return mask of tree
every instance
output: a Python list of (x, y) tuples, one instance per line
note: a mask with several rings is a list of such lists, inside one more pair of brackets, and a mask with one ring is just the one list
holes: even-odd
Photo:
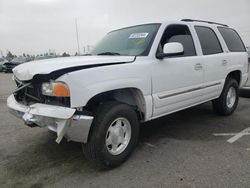
[(68, 57), (71, 56), (67, 53), (65, 51), (62, 55), (62, 57)]
[(7, 60), (11, 60), (15, 57), (9, 50), (8, 52), (6, 58)]

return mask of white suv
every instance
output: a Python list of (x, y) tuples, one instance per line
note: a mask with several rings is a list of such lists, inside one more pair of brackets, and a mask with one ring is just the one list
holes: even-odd
[(213, 102), (214, 111), (221, 115), (231, 115), (237, 107), (239, 96), (239, 88), (245, 84), (248, 78), (248, 59), (245, 46), (236, 31), (223, 24), (194, 20), (185, 20), (174, 22), (155, 23), (133, 26), (113, 31), (107, 34), (101, 42), (93, 49), (92, 53), (81, 57), (72, 57), (35, 61), (18, 66), (13, 71), (17, 88), (6, 102), (12, 114), (24, 120), (26, 125), (47, 128), (57, 133), (57, 140), (58, 144), (64, 136), (69, 140), (83, 143), (83, 151), (91, 161), (103, 167), (114, 167), (125, 161), (134, 149), (138, 141), (140, 122), (145, 122), (184, 109), (209, 101)]

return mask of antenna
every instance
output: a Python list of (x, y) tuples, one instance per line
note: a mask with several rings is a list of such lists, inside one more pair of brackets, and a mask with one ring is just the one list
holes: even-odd
[(75, 22), (76, 34), (77, 43), (78, 51), (78, 55), (80, 55), (80, 51), (79, 42), (78, 29), (77, 22), (77, 18), (75, 18)]

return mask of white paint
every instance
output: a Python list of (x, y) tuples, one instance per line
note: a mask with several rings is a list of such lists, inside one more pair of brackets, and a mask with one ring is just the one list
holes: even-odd
[(238, 133), (215, 133), (212, 135), (217, 136), (234, 136), (226, 141), (232, 144), (239, 139), (244, 136), (250, 136), (250, 127), (248, 128), (247, 128)]
[(163, 53), (167, 54), (171, 54), (182, 53), (184, 52), (184, 48), (182, 44), (177, 42), (168, 42), (170, 43), (166, 43), (163, 48)]
[(248, 134), (250, 130), (250, 127), (245, 129), (244, 130), (237, 134), (233, 137), (228, 140), (227, 141), (227, 142), (232, 143), (233, 143), (239, 139), (240, 138)]
[[(127, 63), (114, 66), (102, 66), (90, 69), (85, 69), (72, 72), (65, 74), (56, 80), (61, 81), (67, 84), (70, 90), (70, 102), (72, 108), (85, 106), (91, 98), (98, 94), (113, 90), (128, 88), (135, 88), (141, 92), (144, 98), (146, 109), (145, 121), (187, 108), (207, 101), (219, 97), (223, 87), (226, 76), (230, 71), (238, 70), (242, 72), (242, 83), (248, 79), (243, 75), (247, 75), (247, 53), (226, 53), (227, 48), (220, 34), (217, 30), (217, 26), (213, 24), (190, 22), (179, 22), (163, 22), (154, 40), (148, 56), (139, 56), (134, 59), (134, 56), (87, 56), (77, 57), (59, 58), (26, 63), (16, 67), (13, 71), (15, 76), (20, 80), (30, 80), (35, 74), (48, 74), (57, 70), (84, 65), (88, 65), (124, 62), (135, 62), (131, 63)], [(166, 58), (162, 60), (157, 59), (155, 55), (166, 28), (173, 24), (177, 24), (186, 25), (190, 30), (196, 49), (197, 56)], [(215, 30), (223, 47), (224, 53), (216, 54), (203, 57), (200, 43), (194, 28), (195, 25), (205, 26)], [(227, 66), (220, 65), (224, 59), (229, 62)], [(203, 87), (218, 82), (222, 84), (209, 87)], [(160, 99), (158, 96), (167, 94), (171, 96)], [(197, 65), (201, 66), (197, 71)], [(184, 93), (176, 95), (176, 92)], [(197, 90), (197, 87), (202, 88)]]
[[(219, 97), (224, 85), (225, 77), (232, 71), (239, 70), (242, 74), (241, 79), (242, 83), (246, 82), (248, 76), (247, 69), (247, 53), (229, 53), (227, 47), (215, 24), (200, 23), (192, 22), (180, 22), (163, 22), (160, 27), (154, 40), (148, 56), (139, 56), (135, 58), (134, 56), (89, 56), (60, 58), (36, 61), (23, 64), (16, 67), (13, 71), (16, 78), (23, 81), (32, 79), (34, 75), (41, 74), (48, 74), (60, 69), (71, 68), (84, 65), (93, 66), (91, 65), (117, 64), (110, 66), (98, 66), (94, 68), (84, 69), (67, 73), (55, 80), (63, 82), (69, 87), (71, 109), (48, 106), (44, 104), (35, 104), (31, 106), (30, 114), (61, 119), (70, 119), (74, 113), (76, 108), (85, 106), (91, 98), (101, 93), (121, 89), (135, 89), (140, 93), (142, 97), (141, 101), (145, 102), (145, 117), (144, 121), (146, 121), (187, 108)], [(156, 59), (156, 53), (160, 42), (168, 25), (177, 24), (186, 25), (190, 30), (194, 43), (197, 56), (163, 58), (165, 59)], [(223, 53), (207, 55), (203, 56), (201, 47), (194, 25), (197, 25), (209, 27), (215, 31), (221, 43), (223, 49)], [(8, 106), (12, 109), (17, 109), (27, 108), (13, 102), (15, 98), (11, 97), (13, 100), (8, 100)], [(172, 51), (175, 52), (183, 50), (181, 44), (171, 44)], [(248, 133), (235, 134), (229, 142), (233, 142)], [(133, 37), (146, 37), (146, 34), (141, 34), (130, 36)], [(228, 63), (226, 67), (223, 63), (226, 60)], [(122, 63), (124, 62), (134, 62), (132, 63)]]
[(14, 68), (13, 71), (14, 75), (20, 80), (22, 81), (26, 81), (32, 79), (34, 75), (39, 74), (48, 74), (54, 71), (66, 68), (70, 68), (75, 67), (88, 65), (88, 66), (92, 65), (110, 63), (129, 62), (133, 61), (135, 57), (133, 56), (71, 56), (73, 57), (69, 57), (65, 58), (65, 57), (49, 59), (44, 60), (34, 61), (22, 64)]
[(149, 33), (132, 33), (129, 37), (129, 39), (135, 39), (146, 38), (147, 37)]

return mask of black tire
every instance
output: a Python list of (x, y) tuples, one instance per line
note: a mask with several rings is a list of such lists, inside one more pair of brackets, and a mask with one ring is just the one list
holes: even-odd
[[(128, 105), (117, 102), (108, 102), (99, 106), (95, 113), (93, 122), (91, 126), (91, 130), (89, 140), (88, 138), (88, 143), (82, 145), (85, 156), (97, 167), (103, 169), (107, 169), (112, 168), (118, 166), (124, 162), (128, 158), (135, 148), (138, 142), (139, 136), (139, 123), (137, 114), (133, 108)], [(120, 117), (125, 118), (128, 120), (131, 126), (131, 136), (127, 146), (124, 151), (117, 155), (114, 155), (109, 152), (106, 145), (106, 140), (107, 132), (113, 121)]]
[[(238, 82), (234, 79), (233, 78), (229, 78), (227, 79), (222, 92), (219, 98), (212, 101), (214, 110), (218, 115), (227, 116), (231, 115), (236, 109), (238, 105), (239, 95), (239, 86)], [(232, 86), (235, 89), (236, 99), (232, 107), (229, 107), (227, 104), (227, 97), (229, 90)]]

